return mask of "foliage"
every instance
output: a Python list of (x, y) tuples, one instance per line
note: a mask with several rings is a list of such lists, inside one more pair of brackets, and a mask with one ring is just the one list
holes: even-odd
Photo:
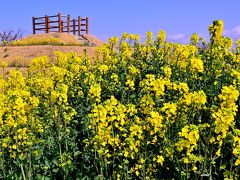
[(57, 59), (54, 61), (44, 57), (35, 58), (24, 77), (18, 70), (10, 72), (9, 76), (4, 76), (4, 70), (0, 82), (0, 178), (47, 179), (195, 179), (239, 179), (240, 169), (240, 112), (239, 108), (240, 74), (240, 41), (236, 41), (236, 48), (232, 49), (232, 40), (222, 36), (223, 26), (222, 21), (216, 21), (209, 27), (211, 38), (210, 43), (203, 48), (199, 45), (197, 33), (192, 36), (190, 44), (186, 45), (166, 42), (166, 35), (164, 31), (160, 31), (156, 39), (152, 39), (152, 33), (147, 33), (147, 39), (143, 44), (139, 43), (139, 36), (124, 33), (120, 39), (114, 37), (110, 39), (108, 44), (98, 48), (94, 64), (91, 64), (86, 55), (79, 57), (75, 54), (57, 52)]
[(0, 42), (6, 43), (17, 40), (21, 38), (22, 38), (23, 33), (22, 30), (19, 30), (15, 32), (16, 31), (10, 30), (3, 30), (5, 31), (1, 31), (0, 34)]

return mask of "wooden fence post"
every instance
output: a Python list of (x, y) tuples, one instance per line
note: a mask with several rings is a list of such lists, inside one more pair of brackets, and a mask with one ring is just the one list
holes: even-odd
[(49, 18), (46, 14), (45, 19), (45, 27), (46, 33), (49, 33)]
[(76, 27), (75, 19), (73, 19), (73, 33), (75, 36), (76, 32), (76, 28), (75, 25)]
[(67, 18), (67, 23), (68, 29), (68, 33), (70, 33), (70, 15), (68, 15)]
[(78, 36), (82, 35), (81, 34), (81, 18), (82, 17), (78, 16)]
[(61, 15), (62, 14), (58, 13), (58, 22), (59, 30), (58, 30), (60, 34), (62, 31), (62, 22)]
[(89, 31), (88, 28), (88, 17), (86, 17), (86, 33), (87, 35)]
[(35, 17), (32, 17), (33, 30), (33, 34), (37, 33), (36, 32), (35, 27)]

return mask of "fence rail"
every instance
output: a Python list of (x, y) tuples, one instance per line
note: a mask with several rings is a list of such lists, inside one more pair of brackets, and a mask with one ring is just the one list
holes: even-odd
[[(33, 34), (35, 34), (39, 31), (44, 31), (45, 33), (56, 32), (63, 33), (61, 32), (73, 33), (75, 36), (76, 34), (80, 36), (82, 33), (83, 32), (86, 34), (88, 34), (89, 30), (88, 29), (88, 17), (84, 18), (83, 18), (79, 16), (77, 17), (79, 18), (70, 20), (70, 15), (63, 15), (59, 13), (57, 15), (40, 17), (32, 17), (33, 30)], [(53, 29), (58, 29), (57, 31), (55, 30), (53, 32)]]

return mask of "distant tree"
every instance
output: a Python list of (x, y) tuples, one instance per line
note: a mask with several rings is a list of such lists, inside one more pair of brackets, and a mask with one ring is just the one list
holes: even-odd
[(21, 38), (22, 38), (23, 34), (23, 31), (19, 29), (19, 30), (16, 31), (12, 30), (6, 30), (0, 31), (0, 42), (6, 43), (9, 42), (17, 40)]

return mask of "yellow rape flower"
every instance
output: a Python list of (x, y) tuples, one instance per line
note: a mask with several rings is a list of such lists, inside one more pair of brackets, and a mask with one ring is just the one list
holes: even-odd
[(198, 37), (197, 33), (193, 33), (190, 39), (192, 44), (197, 45), (198, 41), (199, 41), (199, 37)]
[(163, 67), (164, 75), (167, 76), (165, 77), (169, 79), (171, 77), (172, 73), (171, 68), (167, 66)]
[(177, 104), (175, 103), (164, 103), (162, 109), (161, 107), (161, 111), (165, 113), (166, 114), (168, 118), (176, 115), (177, 113)]
[(100, 102), (101, 94), (101, 88), (100, 84), (95, 83), (97, 84), (93, 84), (90, 86), (89, 93), (90, 97), (91, 97), (97, 101), (95, 102)]
[(127, 85), (125, 86), (128, 86), (131, 90), (135, 90), (134, 86), (135, 86), (134, 82), (135, 81), (128, 79), (125, 84)]
[(189, 88), (187, 84), (185, 83), (179, 83), (177, 86), (177, 88), (180, 92), (185, 93), (187, 93), (189, 90)]
[(111, 37), (108, 41), (110, 45), (115, 46), (117, 45), (118, 41), (118, 37)]
[(196, 58), (192, 58), (190, 61), (190, 70), (192, 73), (197, 72), (203, 72), (204, 69), (203, 62), (201, 59)]
[(197, 171), (197, 167), (195, 166), (194, 165), (192, 169), (195, 173)]
[(164, 159), (162, 155), (158, 155), (157, 158), (157, 163), (159, 163), (162, 167), (164, 160)]
[(212, 22), (214, 23), (210, 25), (209, 28), (208, 27), (210, 33), (214, 39), (218, 39), (222, 36), (224, 25), (223, 21), (221, 20), (216, 20)]
[(123, 41), (127, 39), (129, 35), (127, 32), (124, 32), (121, 36), (121, 40)]
[(158, 33), (157, 37), (157, 41), (161, 44), (163, 44), (165, 42), (166, 38), (166, 32), (164, 30), (160, 30)]
[(100, 65), (98, 68), (101, 74), (106, 74), (108, 72), (109, 68), (107, 65)]
[(151, 32), (147, 32), (146, 35), (146, 44), (151, 44), (153, 41), (153, 33)]

